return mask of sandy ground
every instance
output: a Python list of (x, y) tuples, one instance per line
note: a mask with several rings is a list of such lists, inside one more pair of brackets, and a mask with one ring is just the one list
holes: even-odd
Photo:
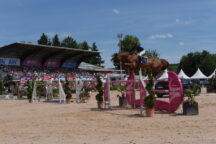
[[(42, 102), (30, 104), (22, 100), (0, 100), (0, 144), (142, 144), (212, 144), (216, 144), (216, 94), (203, 94), (195, 98), (199, 103), (200, 114), (195, 116), (185, 116), (181, 115), (181, 108), (175, 114), (162, 113), (156, 112), (153, 118), (141, 117), (140, 118), (138, 109), (120, 109), (115, 107), (111, 110), (104, 110), (100, 111), (96, 109), (97, 105), (94, 96), (96, 94), (92, 94), (92, 96), (88, 103), (82, 103), (78, 104), (74, 103), (70, 104), (65, 104), (45, 103)], [(112, 104), (117, 105), (116, 93), (113, 93)]]

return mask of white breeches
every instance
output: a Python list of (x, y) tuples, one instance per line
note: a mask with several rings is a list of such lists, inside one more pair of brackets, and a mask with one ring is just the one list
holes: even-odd
[(144, 50), (139, 53), (137, 54), (140, 56), (144, 55), (146, 51)]

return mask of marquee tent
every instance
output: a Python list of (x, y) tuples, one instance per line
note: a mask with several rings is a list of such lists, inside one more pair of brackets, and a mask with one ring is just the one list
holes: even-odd
[(163, 73), (158, 79), (168, 79), (168, 70), (166, 69)]
[(199, 68), (198, 68), (196, 72), (191, 78), (192, 79), (208, 79), (208, 77), (203, 74)]
[(182, 69), (181, 69), (178, 75), (180, 78), (186, 79), (190, 79), (191, 78), (187, 76)]
[(211, 78), (216, 75), (216, 68), (213, 73), (209, 76), (207, 77), (210, 78)]

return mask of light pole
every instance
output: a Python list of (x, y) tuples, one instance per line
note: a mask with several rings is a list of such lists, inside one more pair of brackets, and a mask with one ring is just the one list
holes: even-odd
[[(122, 52), (122, 46), (121, 42), (123, 37), (123, 35), (124, 34), (121, 33), (117, 34), (117, 36), (119, 40), (120, 48), (119, 52)], [(120, 70), (121, 76), (121, 80), (123, 80), (122, 73), (122, 61), (120, 59)]]

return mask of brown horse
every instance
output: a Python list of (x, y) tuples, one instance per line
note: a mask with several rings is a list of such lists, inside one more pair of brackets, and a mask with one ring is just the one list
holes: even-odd
[(145, 63), (138, 64), (137, 57), (137, 55), (135, 54), (130, 54), (127, 52), (122, 52), (118, 54), (117, 58), (122, 62), (124, 67), (127, 68), (131, 69), (132, 70), (139, 70), (141, 68), (143, 71), (144, 69), (152, 71), (155, 76), (162, 72), (164, 70), (168, 68), (169, 64), (165, 59), (153, 58), (148, 58), (148, 61)]

